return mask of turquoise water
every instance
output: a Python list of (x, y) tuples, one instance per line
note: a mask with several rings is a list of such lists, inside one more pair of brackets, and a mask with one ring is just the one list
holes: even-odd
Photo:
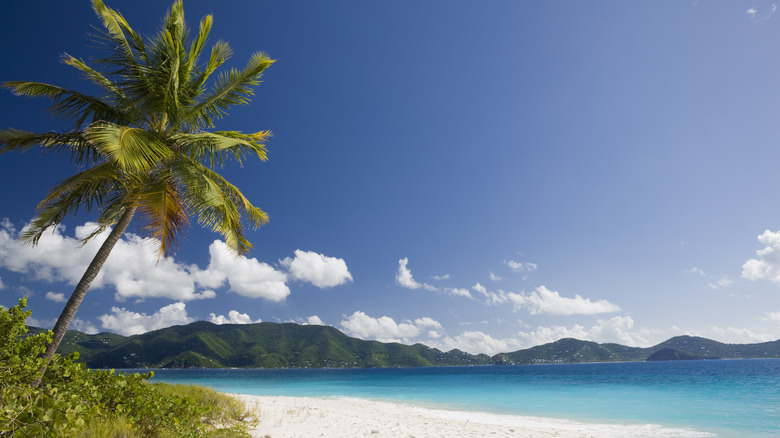
[(780, 359), (762, 360), (729, 360), (551, 365), (372, 369), (253, 369), (215, 370), (156, 370), (153, 381), (201, 384), (223, 392), (275, 396), (353, 397), (394, 401), (435, 408), (560, 418), (597, 423), (634, 424), (652, 424), (712, 433), (720, 437), (780, 437)]

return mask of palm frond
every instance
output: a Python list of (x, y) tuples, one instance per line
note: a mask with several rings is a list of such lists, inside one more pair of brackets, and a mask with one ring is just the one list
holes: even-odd
[(203, 166), (201, 170), (202, 174), (219, 187), (220, 190), (231, 203), (246, 216), (252, 228), (256, 228), (267, 223), (269, 219), (267, 213), (252, 204), (237, 187), (230, 183), (218, 173)]
[(0, 154), (12, 151), (24, 152), (35, 146), (41, 146), (45, 152), (58, 152), (70, 155), (71, 162), (75, 164), (88, 165), (101, 160), (100, 152), (88, 142), (81, 132), (74, 132), (60, 133), (56, 132), (40, 133), (34, 133), (11, 128), (6, 130), (0, 130)]
[(263, 131), (253, 134), (245, 134), (235, 131), (221, 131), (217, 132), (181, 133), (170, 137), (180, 151), (186, 155), (200, 162), (206, 159), (210, 167), (222, 166), (227, 157), (231, 156), (239, 162), (243, 162), (244, 156), (247, 152), (252, 153), (262, 160), (267, 160), (267, 149), (262, 142), (271, 137), (270, 131)]
[(65, 120), (73, 120), (75, 128), (79, 128), (90, 117), (92, 121), (103, 120), (130, 124), (133, 120), (119, 108), (95, 98), (64, 88), (44, 83), (24, 81), (10, 81), (2, 83), (2, 86), (11, 90), (14, 94), (29, 97), (46, 97), (54, 100), (49, 109)]
[(175, 251), (177, 244), (177, 237), (189, 228), (188, 209), (179, 195), (175, 182), (170, 176), (166, 177), (158, 174), (149, 179), (151, 183), (145, 185), (139, 195), (139, 208), (146, 220), (143, 229), (160, 242), (159, 255), (165, 256)]
[(204, 90), (202, 89), (205, 83), (214, 71), (222, 65), (227, 60), (231, 58), (232, 54), (232, 50), (226, 42), (218, 41), (212, 48), (208, 61), (202, 73), (194, 79), (191, 85), (191, 89), (195, 92), (192, 97), (201, 94)]
[(215, 120), (225, 115), (228, 108), (234, 105), (248, 104), (250, 96), (254, 95), (252, 87), (258, 84), (263, 71), (275, 61), (262, 52), (258, 52), (251, 57), (246, 67), (240, 71), (232, 69), (227, 73), (222, 74), (218, 79), (215, 89), (190, 111), (183, 119), (196, 119), (196, 126), (205, 126), (212, 127)]
[(185, 77), (189, 80), (190, 74), (197, 63), (209, 34), (213, 23), (213, 18), (211, 14), (208, 14), (201, 19), (198, 33), (191, 44), (187, 60), (184, 66)]
[(110, 164), (102, 164), (91, 168), (70, 177), (57, 184), (41, 202), (38, 207), (37, 215), (21, 236), (22, 240), (30, 241), (33, 245), (37, 243), (44, 231), (59, 224), (68, 214), (76, 214), (81, 208), (85, 208), (88, 212), (97, 207), (101, 206), (104, 200), (110, 193), (119, 189), (119, 173), (117, 168)]
[(120, 168), (127, 171), (147, 171), (157, 166), (160, 161), (170, 157), (173, 153), (168, 146), (157, 137), (155, 133), (142, 129), (106, 123), (97, 123), (89, 127), (86, 132), (87, 137), (102, 153), (106, 155), (109, 161), (115, 163)]
[(176, 172), (177, 178), (180, 183), (180, 193), (185, 203), (190, 207), (190, 211), (201, 225), (223, 235), (228, 246), (238, 254), (246, 254), (251, 248), (251, 243), (246, 239), (242, 222), (242, 217), (248, 219), (250, 227), (255, 228), (268, 222), (268, 215), (260, 209), (252, 205), (237, 188), (225, 180), (222, 176), (199, 163), (181, 156), (177, 161), (170, 163)]
[[(102, 21), (107, 31), (107, 36), (117, 45), (117, 49), (122, 55), (121, 61), (128, 63), (137, 73), (139, 67), (134, 52), (134, 48), (138, 49), (139, 43), (142, 48), (143, 46), (142, 38), (133, 31), (124, 17), (119, 13), (105, 5), (102, 0), (92, 0), (92, 5), (94, 11)], [(132, 38), (128, 40), (126, 33)]]
[(98, 85), (109, 93), (112, 99), (126, 109), (131, 106), (123, 90), (101, 73), (89, 66), (82, 60), (67, 54), (63, 54), (61, 58), (63, 63), (74, 67), (83, 72), (85, 77), (93, 83)]

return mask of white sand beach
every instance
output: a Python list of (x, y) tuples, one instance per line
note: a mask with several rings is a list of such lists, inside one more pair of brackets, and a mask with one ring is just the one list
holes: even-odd
[(713, 434), (683, 429), (664, 428), (656, 425), (615, 425), (582, 423), (557, 419), (429, 409), (394, 403), (361, 399), (253, 396), (232, 394), (246, 403), (248, 409), (257, 411), (259, 423), (251, 432), (255, 437), (288, 438), (331, 437), (392, 437), (396, 438), (459, 437), (524, 437), (595, 438), (688, 438), (713, 437)]

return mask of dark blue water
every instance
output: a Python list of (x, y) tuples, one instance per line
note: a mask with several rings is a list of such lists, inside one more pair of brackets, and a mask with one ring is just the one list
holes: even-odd
[(713, 433), (722, 437), (780, 437), (780, 359), (762, 360), (732, 360), (551, 365), (374, 369), (304, 369), (156, 370), (153, 381), (200, 384), (220, 391), (255, 395), (286, 396), (355, 397), (395, 401), (436, 408), (561, 418), (587, 422), (626, 424), (653, 424)]

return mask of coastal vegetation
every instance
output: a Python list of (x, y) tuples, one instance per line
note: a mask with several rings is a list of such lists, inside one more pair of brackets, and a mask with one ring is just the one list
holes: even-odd
[(44, 359), (39, 357), (52, 337), (51, 331), (41, 331), (37, 334), (29, 334), (24, 323), (31, 312), (24, 309), (27, 300), (22, 298), (17, 306), (7, 309), (0, 308), (0, 437), (58, 437), (62, 436), (90, 438), (115, 437), (245, 437), (252, 417), (237, 399), (202, 387), (148, 383), (153, 373), (120, 374), (112, 370), (93, 370), (78, 362), (78, 353), (53, 356), (45, 376), (36, 388), (31, 384), (38, 378)]
[(165, 17), (160, 31), (154, 36), (147, 38), (135, 31), (122, 16), (99, 0), (92, 0), (92, 7), (106, 30), (95, 37), (109, 55), (95, 62), (97, 70), (79, 58), (64, 53), (62, 61), (80, 72), (103, 95), (93, 96), (51, 84), (26, 81), (7, 81), (2, 85), (17, 95), (50, 98), (52, 113), (72, 126), (65, 132), (35, 133), (12, 128), (0, 131), (0, 153), (15, 151), (22, 152), (37, 146), (43, 150), (66, 154), (79, 172), (57, 184), (38, 206), (37, 215), (22, 233), (23, 240), (35, 245), (45, 230), (58, 226), (69, 214), (98, 210), (97, 226), (84, 242), (111, 229), (65, 306), (53, 329), (53, 337), (47, 338), (42, 375), (62, 339), (85, 295), (115, 245), (134, 218), (140, 219), (141, 229), (159, 242), (158, 252), (161, 258), (175, 251), (177, 238), (188, 228), (191, 217), (203, 226), (222, 235), (228, 247), (236, 254), (246, 254), (252, 246), (245, 236), (244, 225), (258, 227), (268, 221), (266, 213), (251, 203), (239, 189), (214, 170), (230, 160), (241, 163), (249, 157), (267, 159), (265, 143), (271, 132), (210, 131), (232, 106), (248, 104), (264, 70), (275, 62), (262, 52), (253, 54), (243, 69), (224, 72), (207, 88), (207, 83), (218, 68), (231, 57), (231, 48), (222, 41), (215, 43), (207, 55), (204, 50), (212, 25), (212, 15), (204, 16), (193, 38), (185, 22), (182, 1), (175, 1)]
[(372, 367), (455, 366), (611, 362), (656, 360), (766, 358), (780, 358), (780, 341), (752, 344), (726, 344), (703, 338), (690, 336), (675, 337), (652, 347), (642, 348), (610, 343), (601, 344), (569, 338), (526, 349), (489, 356), (484, 354), (474, 355), (456, 349), (445, 352), (421, 344), (409, 345), (368, 341), (350, 337), (333, 327), (284, 323), (229, 324), (220, 325), (202, 321), (185, 325), (171, 327), (127, 337), (111, 333), (89, 334), (69, 330), (59, 351), (66, 355), (78, 350), (87, 366), (98, 368), (235, 368)]

